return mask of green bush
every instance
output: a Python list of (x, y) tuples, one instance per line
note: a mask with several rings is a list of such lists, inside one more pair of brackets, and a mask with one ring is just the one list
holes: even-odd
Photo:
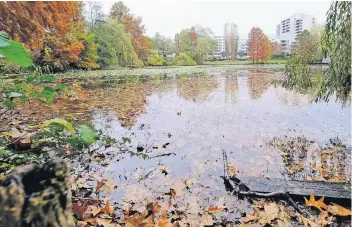
[(181, 53), (175, 58), (174, 63), (174, 65), (181, 66), (193, 66), (198, 64), (190, 57), (190, 56), (185, 53)]
[(165, 59), (161, 56), (157, 54), (155, 55), (151, 56), (153, 57), (148, 57), (147, 60), (147, 64), (151, 66), (160, 66), (165, 65)]

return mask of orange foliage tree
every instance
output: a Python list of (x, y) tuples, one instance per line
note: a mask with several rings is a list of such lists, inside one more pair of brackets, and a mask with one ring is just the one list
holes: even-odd
[(27, 2), (23, 1), (7, 2), (0, 2), (0, 13), (1, 17), (0, 24), (0, 29), (6, 32), (14, 39), (24, 44), (29, 49), (34, 60), (38, 63), (48, 64), (57, 69), (63, 69), (69, 65), (77, 63), (80, 59), (79, 55), (85, 47), (82, 42), (75, 37), (76, 33), (84, 30), (84, 26), (82, 12), (83, 6), (82, 2), (67, 1), (63, 2), (54, 1), (48, 2)]
[(140, 60), (146, 63), (148, 57), (152, 50), (150, 48), (150, 40), (145, 34), (144, 36), (145, 31), (145, 27), (142, 23), (142, 17), (137, 17), (131, 14), (129, 9), (120, 1), (115, 3), (114, 3), (110, 11), (109, 17), (113, 19), (117, 19), (119, 23), (124, 25), (125, 32), (131, 35), (131, 40), (134, 50), (138, 56)]
[(253, 61), (253, 62), (264, 61), (269, 59), (271, 55), (271, 51), (269, 38), (264, 34), (260, 28), (256, 27), (252, 28), (249, 34), (248, 43), (248, 51), (249, 59)]

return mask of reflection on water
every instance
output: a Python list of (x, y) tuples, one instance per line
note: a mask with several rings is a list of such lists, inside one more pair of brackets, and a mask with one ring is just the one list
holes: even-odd
[[(219, 204), (240, 210), (228, 215), (238, 215), (242, 212), (246, 212), (247, 204), (227, 195), (222, 185), (223, 161), (222, 150), (226, 151), (230, 162), (240, 175), (256, 176), (303, 180), (349, 181), (350, 148), (339, 149), (333, 146), (324, 146), (332, 138), (338, 138), (342, 144), (348, 144), (351, 136), (351, 113), (349, 107), (341, 107), (340, 103), (332, 102), (327, 103), (321, 102), (311, 103), (309, 95), (302, 95), (270, 84), (271, 78), (281, 77), (281, 73), (243, 70), (235, 73), (169, 77), (160, 74), (153, 77), (129, 77), (100, 82), (87, 80), (78, 85), (75, 97), (71, 99), (62, 99), (52, 105), (56, 115), (61, 116), (69, 112), (78, 118), (83, 115), (91, 118), (95, 128), (120, 141), (121, 137), (131, 137), (133, 151), (137, 146), (143, 148), (150, 158), (144, 159), (136, 156), (122, 155), (112, 147), (107, 150), (109, 154), (120, 155), (105, 168), (101, 169), (106, 174), (110, 174), (119, 186), (118, 190), (113, 196), (117, 200), (140, 202), (139, 206), (144, 207), (143, 201), (165, 194), (177, 186), (182, 196), (177, 196), (174, 201), (195, 215), (190, 218), (197, 218), (197, 210)], [(305, 143), (300, 152), (283, 153), (277, 146), (268, 145), (267, 141), (273, 138), (286, 138), (307, 138), (315, 143)], [(160, 170), (161, 164), (168, 169), (168, 175), (163, 174)], [(191, 181), (193, 185), (182, 186)], [(72, 103), (78, 104), (73, 107)]]

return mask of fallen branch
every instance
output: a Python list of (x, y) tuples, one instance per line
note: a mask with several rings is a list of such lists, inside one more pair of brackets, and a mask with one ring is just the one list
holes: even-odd
[(289, 192), (283, 193), (279, 192), (263, 193), (251, 191), (250, 190), (246, 185), (237, 178), (234, 175), (229, 178), (225, 176), (221, 176), (221, 178), (223, 178), (226, 190), (231, 192), (232, 194), (236, 195), (249, 196), (265, 198), (279, 198), (283, 199), (294, 208), (297, 212), (301, 214), (302, 216), (306, 217), (310, 216), (303, 212), (293, 200), (291, 197)]

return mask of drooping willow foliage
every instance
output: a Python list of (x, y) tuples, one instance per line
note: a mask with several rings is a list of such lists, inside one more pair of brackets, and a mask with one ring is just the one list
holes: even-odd
[[(325, 33), (320, 43), (309, 44), (310, 41), (309, 34), (301, 34), (298, 39), (298, 47), (294, 49), (285, 67), (285, 78), (283, 84), (285, 88), (296, 89), (301, 91), (314, 90), (316, 95), (316, 101), (321, 100), (327, 101), (333, 95), (344, 104), (351, 103), (351, 89), (351, 7), (352, 3), (348, 1), (340, 1), (338, 2), (332, 2), (331, 6), (327, 14), (327, 22), (325, 28)], [(327, 57), (331, 60), (327, 68), (323, 74), (316, 71), (309, 65), (312, 61), (314, 54), (314, 49), (306, 48), (308, 44), (309, 47), (317, 47), (321, 45)]]

